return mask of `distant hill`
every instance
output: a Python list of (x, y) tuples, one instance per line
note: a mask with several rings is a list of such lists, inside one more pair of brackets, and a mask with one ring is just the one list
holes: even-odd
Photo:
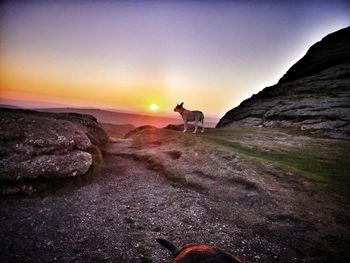
[(20, 109), (22, 108), (17, 106), (5, 104), (0, 104), (0, 108), (15, 109)]
[(258, 126), (271, 128), (278, 127), (292, 127), (312, 133), (322, 134), (334, 138), (350, 139), (350, 34), (350, 27), (348, 27), (328, 35), (311, 47), (303, 58), (299, 60), (296, 64), (292, 66), (276, 85), (264, 89), (250, 98), (244, 101), (237, 107), (227, 112), (221, 119), (216, 127), (228, 127), (236, 125)]
[(27, 109), (48, 108), (60, 108), (69, 107), (71, 106), (65, 104), (54, 102), (41, 101), (37, 100), (23, 99), (19, 99), (1, 98), (0, 96), (0, 104), (2, 108), (20, 108)]
[[(164, 127), (170, 124), (179, 124), (183, 123), (181, 117), (176, 113), (174, 113), (174, 118), (164, 117), (164, 116), (136, 114), (111, 111), (106, 110), (94, 109), (68, 108), (49, 108), (45, 109), (35, 109), (39, 111), (56, 112), (72, 112), (76, 113), (93, 115), (99, 122), (104, 123), (117, 124), (119, 125), (130, 124), (136, 127), (147, 125), (151, 125), (160, 128)], [(217, 120), (213, 118), (205, 118), (205, 127), (215, 127)]]

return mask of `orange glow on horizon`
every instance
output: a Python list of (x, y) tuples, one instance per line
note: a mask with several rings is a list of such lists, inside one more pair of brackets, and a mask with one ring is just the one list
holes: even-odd
[[(287, 1), (280, 5), (262, 4), (230, 1), (218, 5), (211, 1), (178, 1), (158, 1), (154, 4), (143, 1), (131, 4), (118, 1), (78, 1), (68, 4), (57, 4), (50, 1), (6, 1), (1, 7), (4, 12), (1, 21), (0, 44), (0, 99), (31, 100), (47, 105), (50, 101), (57, 105), (118, 109), (141, 113), (156, 113), (160, 115), (174, 115), (173, 109), (177, 102), (184, 102), (187, 109), (203, 111), (206, 115), (221, 116), (268, 85), (274, 85), (288, 68), (305, 54), (311, 45), (330, 33), (349, 25), (348, 5), (334, 0), (332, 4), (309, 1), (304, 5), (295, 5)], [(149, 109), (152, 103), (157, 103), (158, 110)], [(281, 36), (277, 42), (274, 36)]]
[[(41, 76), (20, 71), (15, 68), (0, 66), (0, 98), (8, 99), (29, 100), (33, 100), (60, 103), (68, 105), (86, 105), (86, 107), (119, 108), (124, 110), (147, 113), (150, 109), (149, 106), (155, 101), (167, 101), (167, 95), (160, 83), (146, 83), (140, 84), (138, 80), (129, 83), (129, 85), (120, 86), (111, 82), (100, 83), (98, 78), (93, 82), (87, 83), (87, 80), (80, 76), (73, 80), (68, 78), (50, 78), (53, 77), (44, 74)], [(150, 110), (158, 112), (160, 108), (166, 109), (166, 107), (162, 107), (162, 103), (158, 104), (158, 108)], [(170, 105), (174, 104), (169, 102)]]

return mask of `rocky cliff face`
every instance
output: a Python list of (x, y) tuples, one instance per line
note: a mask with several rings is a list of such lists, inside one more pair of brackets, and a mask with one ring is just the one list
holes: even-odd
[(257, 94), (244, 101), (237, 107), (227, 112), (217, 125), (217, 127), (228, 127), (236, 125), (244, 125), (268, 127), (293, 127), (303, 130), (307, 130), (313, 133), (321, 133), (334, 138), (350, 139), (350, 26), (327, 36), (311, 47), (305, 56), (288, 70), (276, 85), (266, 88)]
[(52, 179), (81, 176), (86, 174), (96, 160), (99, 147), (104, 147), (108, 141), (107, 135), (99, 125), (94, 117), (86, 115), (63, 113), (46, 113), (26, 110), (6, 109), (0, 109), (0, 119), (1, 123), (0, 130), (0, 187), (4, 191), (12, 191), (17, 192), (29, 187), (34, 180), (47, 179)]

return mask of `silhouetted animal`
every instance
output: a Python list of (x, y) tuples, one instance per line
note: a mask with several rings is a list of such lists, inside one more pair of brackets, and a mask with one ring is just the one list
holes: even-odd
[(184, 123), (184, 128), (183, 132), (186, 132), (187, 130), (187, 123), (193, 121), (195, 121), (195, 129), (192, 133), (196, 133), (198, 126), (198, 122), (201, 122), (202, 124), (202, 129), (201, 131), (203, 134), (204, 130), (204, 114), (200, 111), (194, 111), (186, 110), (183, 106), (184, 103), (183, 102), (179, 105), (178, 103), (177, 105), (174, 109), (175, 112), (180, 112), (178, 113), (182, 116)]
[(201, 244), (190, 244), (186, 245), (179, 250), (174, 244), (167, 240), (158, 237), (157, 242), (169, 250), (170, 250), (174, 257), (173, 263), (233, 263), (242, 263), (241, 261), (230, 253), (218, 248), (212, 246)]

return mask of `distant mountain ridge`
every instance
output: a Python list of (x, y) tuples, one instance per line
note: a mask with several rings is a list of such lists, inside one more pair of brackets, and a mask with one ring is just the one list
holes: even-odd
[(57, 112), (72, 112), (91, 115), (97, 118), (98, 121), (102, 123), (121, 124), (130, 124), (136, 127), (141, 126), (146, 124), (153, 125), (158, 127), (163, 125), (165, 126), (170, 122), (175, 122), (179, 120), (172, 118), (160, 117), (154, 116), (129, 113), (118, 112), (98, 109), (92, 109), (86, 108), (88, 109), (78, 108), (48, 108), (46, 109), (36, 109), (40, 111)]
[(313, 133), (320, 133), (333, 138), (350, 139), (350, 27), (348, 27), (330, 34), (312, 46), (308, 51), (305, 56), (292, 66), (276, 85), (264, 89), (250, 98), (244, 101), (237, 107), (227, 112), (220, 120), (216, 127), (228, 127), (236, 125), (261, 126), (264, 127), (293, 127), (303, 130), (307, 130)]
[[(161, 115), (157, 113), (152, 114), (152, 113), (147, 114), (127, 112), (120, 110), (116, 109), (114, 110), (94, 108), (75, 107), (65, 106), (57, 106), (41, 107), (36, 107), (44, 102), (32, 101), (24, 101), (7, 99), (1, 100), (0, 98), (0, 107), (4, 108), (23, 109), (31, 109), (37, 111), (54, 112), (58, 113), (60, 112), (67, 113), (71, 112), (76, 113), (92, 115), (97, 118), (100, 123), (106, 123), (120, 125), (125, 125), (129, 124), (136, 127), (146, 125), (151, 125), (160, 128), (166, 127), (170, 124), (182, 124), (183, 122), (181, 117), (178, 113), (173, 113), (173, 117), (171, 116), (169, 117)], [(220, 119), (213, 116), (205, 116), (204, 123), (206, 127), (215, 127), (219, 120)], [(21, 105), (25, 105), (23, 107), (17, 105)], [(52, 105), (56, 105), (53, 102)], [(27, 105), (31, 107), (25, 106)]]
[[(151, 115), (132, 113), (128, 113), (113, 111), (103, 110), (99, 109), (69, 108), (48, 108), (46, 109), (35, 109), (38, 111), (57, 112), (64, 112), (66, 113), (71, 112), (91, 115), (95, 117), (101, 123), (106, 123), (122, 125), (130, 124), (136, 127), (147, 125), (151, 125), (160, 128), (162, 128), (170, 124), (183, 124), (182, 117), (174, 113), (174, 118), (169, 117), (159, 116), (155, 114), (153, 116)], [(216, 127), (217, 119), (206, 117), (204, 123), (206, 127)]]

